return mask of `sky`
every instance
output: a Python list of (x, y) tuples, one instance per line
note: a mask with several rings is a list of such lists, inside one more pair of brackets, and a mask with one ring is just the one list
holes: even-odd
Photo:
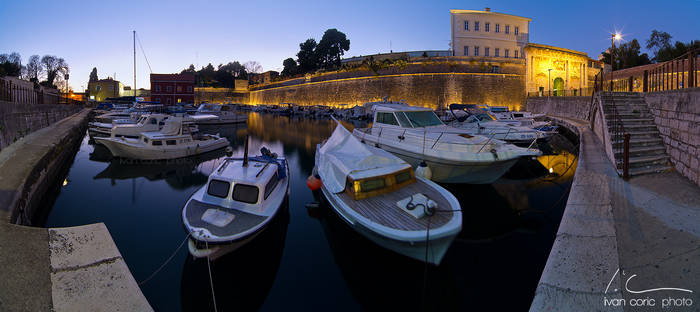
[(346, 34), (351, 43), (345, 57), (395, 51), (448, 50), (450, 37), (450, 9), (483, 9), (488, 6), (493, 11), (532, 18), (530, 25), (530, 42), (551, 45), (585, 52), (594, 59), (610, 45), (610, 33), (616, 30), (622, 32), (625, 41), (638, 39), (643, 47), (653, 29), (664, 30), (673, 36), (672, 41), (700, 40), (700, 0), (639, 1), (565, 1), (531, 1), (519, 0), (477, 1), (407, 0), (399, 1), (365, 0), (343, 1), (270, 1), (266, 0), (248, 1), (144, 1), (30, 1), (0, 0), (0, 53), (19, 52), (25, 64), (30, 55), (55, 55), (65, 59), (71, 70), (69, 82), (75, 91), (82, 91), (87, 85), (90, 71), (96, 66), (100, 78), (115, 77), (126, 85), (133, 86), (133, 29), (142, 45), (146, 56), (137, 45), (137, 88), (149, 88), (149, 63), (153, 73), (176, 73), (192, 64), (199, 68), (211, 63), (215, 66), (232, 61), (258, 61), (265, 70), (281, 70), (283, 60), (289, 57), (296, 58), (300, 43), (309, 38), (320, 39), (326, 29), (336, 28)]

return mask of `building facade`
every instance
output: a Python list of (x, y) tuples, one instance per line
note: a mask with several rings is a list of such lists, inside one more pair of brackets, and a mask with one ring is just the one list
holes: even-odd
[(586, 53), (568, 49), (539, 44), (530, 43), (525, 47), (526, 63), (526, 88), (527, 92), (536, 92), (543, 95), (548, 94), (560, 96), (565, 95), (573, 96), (585, 94), (588, 88), (592, 88), (595, 75), (601, 70), (601, 62), (590, 59)]
[(166, 105), (191, 104), (195, 102), (194, 89), (194, 74), (190, 73), (184, 73), (180, 74), (150, 74), (151, 89), (150, 92), (151, 101), (158, 102)]
[(107, 78), (96, 81), (92, 81), (88, 83), (88, 89), (89, 99), (100, 102), (108, 98), (113, 98), (122, 96), (124, 91), (124, 87), (122, 83), (118, 81), (111, 78)]
[(475, 56), (511, 58), (523, 58), (523, 50), (529, 41), (529, 26), (530, 18), (494, 12), (487, 8), (483, 11), (473, 10), (451, 10), (451, 48), (454, 56)]

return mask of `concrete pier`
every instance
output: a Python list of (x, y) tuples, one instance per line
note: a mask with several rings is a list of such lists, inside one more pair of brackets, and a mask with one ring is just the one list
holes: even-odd
[[(676, 172), (659, 173), (636, 177), (626, 181), (618, 176), (599, 139), (591, 130), (587, 121), (561, 118), (554, 118), (557, 123), (579, 134), (580, 150), (577, 170), (558, 232), (529, 311), (642, 311), (661, 310), (663, 304), (678, 304), (684, 302), (685, 306), (671, 306), (674, 311), (699, 311), (700, 307), (698, 292), (700, 288), (700, 188)], [(666, 290), (646, 292), (638, 292), (658, 288), (677, 288), (691, 291)]]
[(13, 223), (29, 224), (35, 215), (47, 207), (40, 207), (41, 200), (50, 186), (60, 182), (61, 174), (72, 159), (76, 149), (84, 134), (89, 110), (85, 110), (32, 133), (0, 151), (0, 268), (0, 311), (152, 311), (107, 230), (103, 223), (67, 228), (46, 229), (19, 225)]

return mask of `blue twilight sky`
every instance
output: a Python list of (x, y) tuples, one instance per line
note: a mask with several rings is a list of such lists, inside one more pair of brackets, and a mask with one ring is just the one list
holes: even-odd
[[(609, 45), (609, 33), (614, 29), (621, 30), (627, 40), (637, 38), (643, 46), (653, 28), (671, 33), (673, 40), (687, 41), (700, 38), (700, 0), (639, 1), (539, 1), (509, 0), (487, 1), (408, 0), (396, 1), (308, 1), (304, 0), (284, 1), (180, 1), (27, 1), (0, 0), (0, 53), (19, 52), (25, 64), (31, 54), (50, 54), (64, 57), (71, 69), (70, 85), (79, 92), (86, 85), (91, 67), (97, 67), (100, 79), (114, 75), (126, 85), (133, 85), (132, 30), (136, 30), (154, 73), (176, 73), (191, 64), (201, 67), (211, 62), (214, 66), (231, 61), (258, 61), (265, 70), (281, 70), (283, 59), (295, 56), (300, 42), (312, 37), (318, 41), (327, 28), (336, 28), (348, 35), (352, 47), (345, 56), (363, 55), (390, 51), (429, 50), (447, 50), (450, 38), (450, 9), (482, 9), (488, 6), (492, 11), (530, 17), (530, 41), (582, 51), (594, 58)], [(137, 86), (148, 88), (149, 71), (141, 51), (137, 50)]]

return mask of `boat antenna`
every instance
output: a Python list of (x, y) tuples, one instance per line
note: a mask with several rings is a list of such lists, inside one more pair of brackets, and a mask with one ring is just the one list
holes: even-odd
[(134, 101), (136, 101), (136, 89), (137, 91), (136, 82), (136, 45), (136, 32), (137, 31), (133, 30), (133, 51), (134, 79), (134, 87), (133, 85), (134, 94), (133, 92), (134, 97)]
[(249, 137), (247, 134), (246, 137), (244, 145), (244, 154), (243, 163), (243, 167), (247, 167), (248, 165), (248, 145)]

